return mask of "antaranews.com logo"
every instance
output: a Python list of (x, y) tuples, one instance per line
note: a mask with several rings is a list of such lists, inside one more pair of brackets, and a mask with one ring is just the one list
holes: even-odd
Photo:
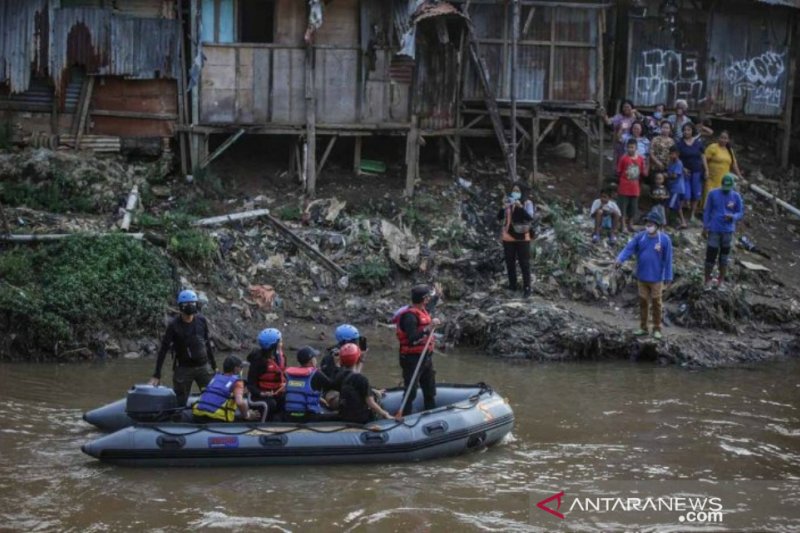
[[(678, 496), (640, 497), (595, 497), (573, 497), (565, 512), (615, 513), (620, 512), (628, 513), (663, 512), (677, 513), (677, 521), (683, 523), (722, 523), (724, 515), (722, 501), (720, 497)], [(561, 520), (566, 519), (566, 515), (561, 512), (562, 504), (568, 498), (564, 490), (547, 497), (535, 503), (537, 508)]]
[(589, 480), (573, 482), (567, 481), (534, 490), (529, 493), (528, 513), (531, 524), (546, 531), (628, 531), (632, 530), (677, 531), (688, 529), (695, 531), (711, 530), (744, 531), (800, 530), (800, 515), (796, 510), (796, 504), (800, 499), (800, 485), (794, 480), (727, 480), (710, 480), (698, 481), (684, 480), (600, 481)]

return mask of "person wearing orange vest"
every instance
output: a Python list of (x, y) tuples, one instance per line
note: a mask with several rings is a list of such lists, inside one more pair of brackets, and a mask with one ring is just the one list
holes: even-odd
[[(418, 382), (422, 389), (424, 400), (424, 409), (429, 410), (435, 408), (436, 384), (432, 357), (434, 346), (433, 340), (423, 354), (433, 326), (437, 326), (442, 322), (437, 318), (432, 318), (430, 313), (435, 307), (437, 297), (434, 290), (427, 285), (416, 285), (411, 292), (411, 304), (395, 316), (396, 334), (400, 345), (399, 356), (404, 382), (404, 388), (408, 390), (420, 357), (424, 357), (418, 377)], [(403, 411), (403, 416), (411, 414), (413, 402), (416, 396), (416, 383), (410, 390), (408, 399)]]
[(283, 350), (282, 335), (280, 331), (274, 328), (267, 328), (260, 332), (258, 339), (259, 348), (255, 349), (249, 354), (247, 359), (250, 364), (247, 377), (247, 387), (250, 392), (252, 401), (266, 401), (268, 408), (268, 415), (270, 419), (283, 410), (283, 405), (286, 382), (285, 372), (286, 360)]
[(510, 193), (497, 217), (503, 224), (501, 235), (509, 283), (507, 288), (512, 291), (517, 291), (516, 264), (518, 261), (522, 272), (524, 297), (529, 297), (531, 293), (530, 245), (532, 233), (532, 224), (534, 212), (534, 206), (525, 193), (526, 187), (516, 182), (512, 188)]

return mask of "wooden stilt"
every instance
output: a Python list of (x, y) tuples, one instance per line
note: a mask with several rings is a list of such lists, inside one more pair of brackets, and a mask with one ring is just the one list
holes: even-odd
[(314, 198), (315, 194), (316, 182), (316, 112), (314, 56), (315, 52), (313, 46), (306, 47), (305, 78), (306, 127), (307, 150), (306, 154), (306, 176), (305, 191), (310, 198)]
[(328, 143), (321, 159), (317, 167), (316, 171), (316, 175), (319, 176), (331, 152), (334, 145), (338, 138), (338, 134), (330, 137), (330, 139)]
[(410, 198), (413, 195), (415, 183), (417, 178), (418, 160), (419, 159), (418, 120), (416, 115), (412, 115), (411, 122), (411, 126), (407, 135), (406, 158), (406, 178), (405, 195)]
[(361, 136), (356, 136), (354, 140), (354, 152), (353, 167), (353, 171), (356, 176), (360, 175), (360, 171), (362, 151), (363, 137)]
[(598, 125), (598, 166), (597, 183), (598, 189), (602, 189), (604, 178), (604, 132), (605, 134), (604, 128), (605, 124), (602, 118), (597, 117)]
[(531, 181), (535, 181), (536, 177), (538, 173), (538, 149), (540, 133), (540, 119), (538, 114), (533, 116), (532, 137), (532, 162), (533, 176)]

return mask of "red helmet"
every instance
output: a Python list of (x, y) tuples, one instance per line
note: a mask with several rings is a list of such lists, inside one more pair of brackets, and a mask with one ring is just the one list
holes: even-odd
[(348, 343), (339, 348), (339, 359), (342, 366), (345, 367), (350, 368), (356, 365), (361, 359), (361, 351), (358, 345), (353, 343)]

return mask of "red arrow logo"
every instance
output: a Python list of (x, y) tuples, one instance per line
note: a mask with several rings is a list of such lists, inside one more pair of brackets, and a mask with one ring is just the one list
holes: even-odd
[[(553, 495), (547, 498), (536, 503), (536, 507), (553, 515), (561, 519), (565, 519), (565, 515), (557, 511), (561, 507), (562, 499), (565, 494), (563, 490), (561, 492)], [(553, 500), (557, 500), (557, 506), (555, 511), (546, 505)]]

